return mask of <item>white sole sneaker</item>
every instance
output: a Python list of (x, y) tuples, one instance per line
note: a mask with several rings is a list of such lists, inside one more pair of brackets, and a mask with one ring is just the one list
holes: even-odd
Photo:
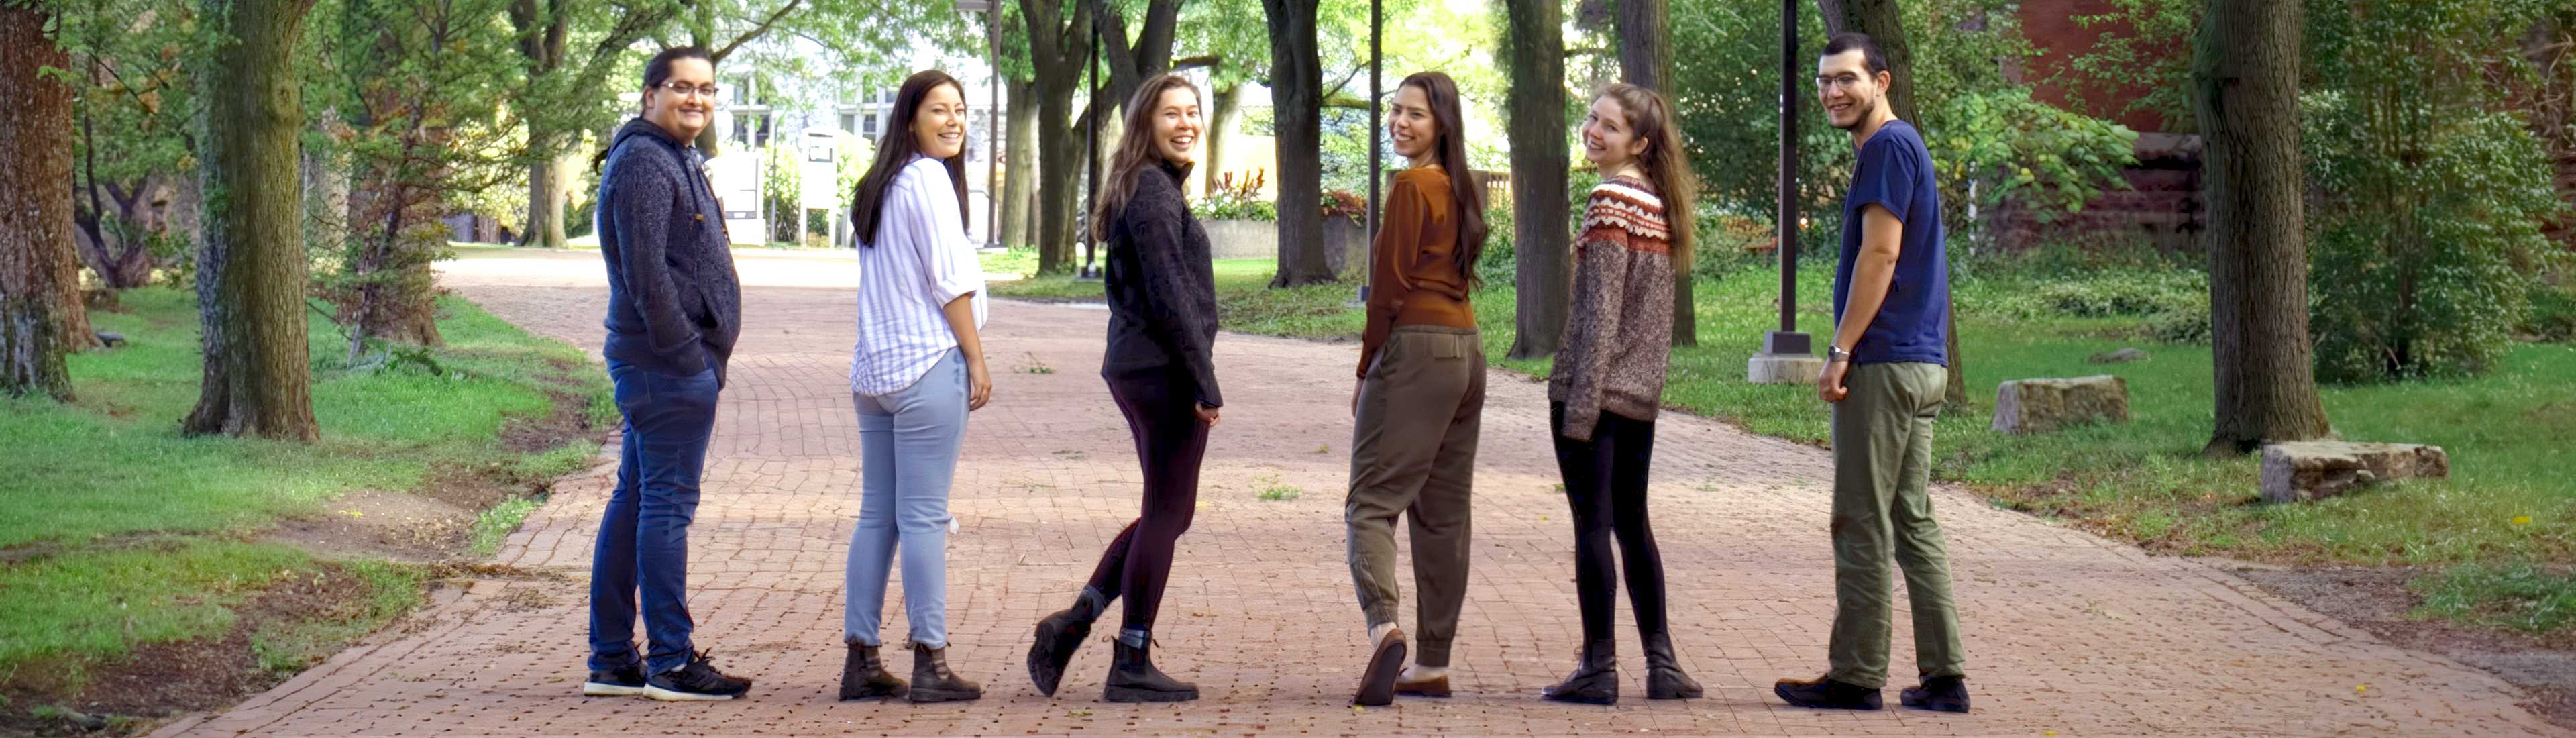
[(647, 687), (595, 682), (585, 682), (582, 687), (582, 695), (587, 696), (639, 696), (645, 694)]
[(685, 701), (724, 701), (734, 699), (734, 695), (708, 694), (685, 692), (648, 685), (641, 690), (641, 695), (654, 700), (670, 702)]

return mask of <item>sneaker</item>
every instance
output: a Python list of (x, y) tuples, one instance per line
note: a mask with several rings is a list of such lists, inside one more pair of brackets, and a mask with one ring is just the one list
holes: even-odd
[(586, 696), (635, 696), (644, 694), (647, 686), (647, 680), (641, 663), (633, 663), (610, 671), (591, 671), (587, 680), (582, 687), (582, 694)]
[(684, 666), (650, 676), (643, 692), (643, 696), (662, 701), (713, 701), (728, 700), (747, 694), (751, 684), (749, 680), (733, 677), (722, 673), (712, 666), (708, 651), (697, 651)]
[(1947, 712), (1965, 713), (1970, 711), (1970, 700), (1965, 690), (1963, 676), (1946, 676), (1942, 677), (1927, 677), (1917, 686), (1904, 689), (1900, 694), (1901, 704), (1906, 707)]
[(1822, 676), (1812, 680), (1779, 680), (1775, 685), (1775, 694), (1790, 705), (1818, 709), (1878, 710), (1883, 706), (1880, 690), (1841, 682)]

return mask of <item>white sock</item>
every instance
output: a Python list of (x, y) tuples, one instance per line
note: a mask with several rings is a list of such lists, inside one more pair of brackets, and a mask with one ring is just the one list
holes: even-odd
[(1372, 647), (1383, 640), (1387, 633), (1395, 629), (1394, 623), (1383, 623), (1377, 625), (1371, 626), (1369, 630), (1369, 641)]
[(1406, 681), (1422, 681), (1442, 678), (1446, 676), (1449, 667), (1434, 667), (1414, 664), (1406, 667), (1400, 675), (1400, 679)]

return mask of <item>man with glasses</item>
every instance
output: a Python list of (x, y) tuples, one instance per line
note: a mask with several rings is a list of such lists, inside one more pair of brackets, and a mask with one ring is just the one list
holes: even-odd
[[(687, 531), (697, 507), (701, 474), (727, 361), (739, 332), (739, 289), (722, 212), (704, 170), (704, 156), (692, 143), (709, 124), (717, 102), (712, 59), (703, 48), (669, 48), (651, 59), (645, 70), (640, 115), (619, 130), (603, 160), (596, 224), (610, 289), (604, 354), (625, 425), (616, 490), (606, 507), (596, 543), (591, 595), (589, 676), (582, 693), (595, 696), (638, 695), (665, 701), (726, 700), (747, 694), (751, 682), (716, 671), (705, 652), (693, 649), (686, 597)], [(632, 640), (639, 595), (650, 648), (640, 659)]]
[(1949, 288), (1938, 193), (1930, 156), (1918, 132), (1907, 122), (1895, 120), (1886, 95), (1893, 79), (1879, 46), (1866, 34), (1834, 34), (1819, 59), (1817, 92), (1832, 125), (1849, 132), (1859, 154), (1843, 211), (1843, 235), (1834, 291), (1837, 328), (1819, 384), (1820, 398), (1831, 404), (1835, 476), (1830, 529), (1834, 552), (1837, 598), (1826, 675), (1812, 680), (1780, 680), (1774, 693), (1792, 705), (1832, 709), (1879, 710), (1888, 668), (1892, 623), (1890, 558), (1907, 578), (1920, 685), (1901, 692), (1906, 707), (1952, 712), (1968, 712), (1962, 648), (1943, 535), (1933, 516), (1928, 491), (1933, 423), (1945, 395)]

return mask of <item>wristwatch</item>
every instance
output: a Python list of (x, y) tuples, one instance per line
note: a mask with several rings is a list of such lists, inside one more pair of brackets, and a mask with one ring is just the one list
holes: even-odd
[(1828, 355), (1829, 363), (1836, 362), (1850, 362), (1853, 353), (1838, 346), (1828, 346)]

